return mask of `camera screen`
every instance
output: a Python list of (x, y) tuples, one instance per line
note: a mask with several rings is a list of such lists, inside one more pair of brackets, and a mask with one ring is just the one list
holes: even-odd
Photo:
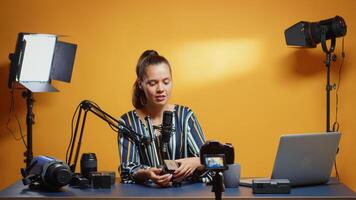
[(205, 161), (205, 165), (206, 169), (225, 169), (225, 158), (224, 154), (212, 154), (210, 155), (205, 155), (204, 157)]

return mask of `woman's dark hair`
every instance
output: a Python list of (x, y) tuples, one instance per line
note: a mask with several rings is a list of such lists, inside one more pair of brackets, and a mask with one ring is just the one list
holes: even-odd
[(171, 70), (170, 65), (167, 59), (160, 55), (159, 55), (157, 51), (153, 50), (147, 50), (142, 53), (142, 54), (138, 60), (136, 67), (136, 72), (137, 78), (133, 86), (133, 91), (132, 100), (133, 106), (137, 109), (142, 109), (145, 105), (147, 103), (147, 99), (144, 92), (139, 86), (139, 81), (142, 81), (145, 75), (145, 69), (150, 65), (157, 65), (162, 63), (166, 63), (168, 66), (171, 73)]

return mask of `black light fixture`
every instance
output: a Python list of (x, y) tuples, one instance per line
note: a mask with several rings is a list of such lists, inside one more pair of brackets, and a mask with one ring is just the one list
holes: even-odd
[(347, 31), (345, 20), (341, 16), (336, 16), (336, 17), (324, 20), (317, 22), (310, 22), (302, 21), (292, 26), (285, 31), (285, 37), (287, 45), (289, 45), (310, 48), (314, 48), (320, 43), (325, 43), (325, 41), (331, 39), (332, 41), (336, 39), (334, 38), (345, 36)]
[[(335, 48), (336, 42), (336, 38), (345, 36), (347, 31), (347, 27), (344, 19), (338, 15), (333, 18), (326, 19), (318, 22), (311, 22), (301, 21), (297, 23), (289, 28), (285, 30), (285, 37), (287, 45), (302, 47), (307, 48), (316, 48), (317, 44), (321, 43), (323, 51), (326, 55), (325, 65), (327, 70), (326, 85), (326, 93), (327, 91), (326, 100), (326, 131), (330, 133), (330, 92), (332, 89), (332, 85), (330, 85), (330, 65), (332, 60), (336, 61), (336, 57), (332, 57), (332, 54)], [(327, 40), (331, 40), (330, 46), (328, 49), (326, 42)]]

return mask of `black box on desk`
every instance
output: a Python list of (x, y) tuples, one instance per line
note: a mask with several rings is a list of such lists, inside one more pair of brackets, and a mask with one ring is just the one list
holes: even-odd
[(110, 188), (112, 187), (110, 186), (115, 184), (115, 172), (109, 172), (103, 171), (101, 172), (91, 172), (91, 179), (92, 187), (95, 188)]
[(256, 194), (289, 194), (291, 186), (290, 185), (290, 181), (287, 179), (267, 179), (265, 180), (254, 180), (252, 181), (252, 185), (253, 193)]

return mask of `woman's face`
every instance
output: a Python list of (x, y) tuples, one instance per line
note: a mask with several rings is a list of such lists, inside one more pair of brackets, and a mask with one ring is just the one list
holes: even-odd
[(161, 63), (159, 64), (153, 65), (149, 65), (145, 70), (145, 75), (143, 79), (140, 83), (140, 87), (144, 92), (146, 96), (148, 106), (149, 105), (156, 106), (161, 105), (159, 106), (163, 106), (167, 104), (171, 94), (172, 86), (172, 79), (170, 70), (169, 66), (165, 63)]

